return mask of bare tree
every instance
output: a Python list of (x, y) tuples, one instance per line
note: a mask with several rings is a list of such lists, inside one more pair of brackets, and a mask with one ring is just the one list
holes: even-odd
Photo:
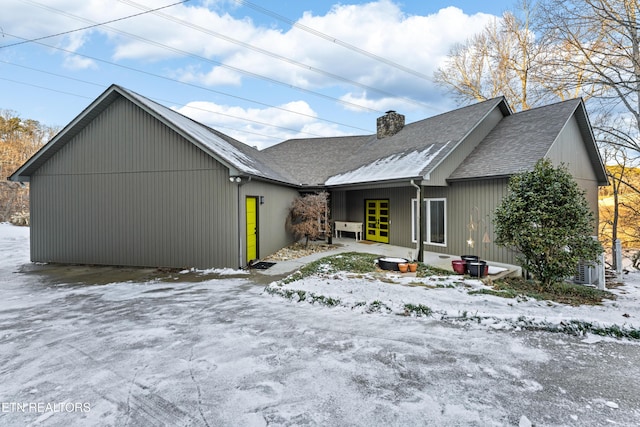
[(324, 234), (330, 234), (330, 225), (328, 219), (329, 215), (328, 198), (328, 193), (324, 191), (319, 193), (300, 196), (294, 199), (290, 207), (289, 214), (286, 221), (286, 228), (298, 239), (305, 238), (305, 246), (308, 245), (309, 239), (314, 240)]
[(8, 221), (16, 212), (28, 211), (28, 189), (16, 183), (7, 181), (7, 177), (11, 175), (14, 171), (42, 146), (45, 141), (55, 133), (54, 129), (42, 125), (38, 122), (33, 120), (23, 120), (14, 112), (6, 110), (0, 110), (0, 221)]
[[(589, 109), (611, 117), (613, 121), (608, 124), (601, 125), (598, 131), (615, 139), (615, 144), (640, 155), (638, 136), (640, 128), (640, 65), (639, 0), (546, 0), (541, 7), (545, 18), (547, 31), (552, 32), (558, 46), (564, 46), (571, 54), (564, 57), (562, 66), (565, 71), (564, 82), (568, 87), (571, 83), (572, 76), (584, 76), (592, 91), (593, 102)], [(633, 125), (618, 128), (620, 116)]]
[[(455, 47), (450, 53), (447, 64), (435, 74), (436, 81), (451, 90), (459, 100), (464, 102), (485, 100), (503, 94), (514, 111), (519, 111), (541, 104), (578, 97), (585, 99), (593, 123), (594, 135), (604, 153), (618, 153), (607, 158), (609, 162), (621, 162), (618, 167), (609, 169), (609, 176), (616, 194), (621, 191), (640, 194), (637, 183), (627, 180), (631, 165), (640, 164), (640, 67), (639, 0), (523, 0), (514, 13), (508, 12), (466, 43)], [(639, 229), (626, 225), (633, 221), (637, 207), (629, 196), (615, 200), (608, 222), (601, 225), (614, 237), (622, 233), (640, 233)], [(640, 234), (627, 237), (626, 242), (640, 241)]]
[(593, 96), (595, 90), (590, 80), (590, 72), (583, 66), (578, 73), (575, 68), (584, 61), (576, 47), (556, 38), (556, 31), (545, 24), (547, 17), (534, 1), (522, 0), (514, 12), (505, 12), (502, 17), (493, 21), (479, 34), (471, 38), (464, 44), (455, 46), (449, 54), (446, 64), (435, 72), (434, 80), (449, 90), (463, 103), (471, 101), (481, 101), (504, 95), (511, 108), (517, 112), (551, 102), (580, 97), (587, 99)]
[(605, 160), (616, 163), (606, 168), (608, 177), (610, 182), (610, 186), (601, 188), (599, 196), (600, 223), (599, 240), (611, 248), (611, 257), (612, 265), (616, 266), (616, 259), (615, 242), (619, 237), (619, 233), (621, 218), (621, 193), (623, 190), (624, 183), (628, 178), (629, 173), (628, 160), (624, 151), (614, 146), (609, 145), (604, 147), (602, 151), (605, 153)]
[(454, 46), (449, 55), (446, 64), (435, 72), (434, 78), (438, 83), (452, 91), (457, 98), (464, 103), (470, 101), (480, 101), (504, 95), (511, 107), (517, 111), (529, 109), (533, 105), (540, 104), (550, 91), (545, 79), (541, 77), (545, 62), (553, 51), (549, 45), (549, 39), (544, 35), (535, 35), (535, 16), (529, 0), (523, 0), (517, 13), (505, 12), (501, 19), (495, 19), (479, 34), (471, 38), (464, 44)]
[(541, 7), (545, 18), (547, 31), (552, 33), (558, 45), (566, 46), (572, 54), (566, 56), (562, 65), (564, 72), (564, 84), (569, 85), (573, 76), (584, 76), (588, 86), (592, 89), (589, 107), (595, 122), (594, 133), (601, 147), (607, 147), (603, 152), (613, 154), (608, 160), (616, 163), (616, 167), (608, 167), (613, 194), (613, 212), (608, 212), (609, 207), (603, 206), (602, 212), (605, 216), (610, 213), (609, 219), (603, 223), (601, 229), (610, 225), (612, 244), (618, 236), (629, 246), (637, 246), (640, 242), (640, 230), (637, 225), (639, 219), (637, 203), (640, 199), (640, 187), (633, 178), (634, 172), (640, 158), (640, 39), (639, 28), (640, 0), (545, 0)]

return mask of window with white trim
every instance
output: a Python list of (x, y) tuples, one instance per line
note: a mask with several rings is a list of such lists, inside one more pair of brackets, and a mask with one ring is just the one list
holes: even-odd
[(446, 198), (434, 198), (432, 199), (425, 199), (426, 203), (426, 231), (425, 235), (427, 244), (446, 246)]

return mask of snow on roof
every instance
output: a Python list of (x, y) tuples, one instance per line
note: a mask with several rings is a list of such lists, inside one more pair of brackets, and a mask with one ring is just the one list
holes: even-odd
[(434, 151), (434, 145), (430, 145), (422, 150), (416, 149), (394, 154), (387, 156), (348, 172), (330, 177), (325, 183), (325, 185), (341, 185), (410, 178), (420, 176), (442, 150), (449, 145), (450, 140)]
[(244, 172), (257, 175), (261, 175), (261, 171), (254, 166), (255, 160), (248, 155), (240, 151), (227, 141), (218, 136), (209, 128), (173, 110), (131, 91), (126, 92), (133, 97), (139, 102), (160, 115), (167, 121), (171, 123), (191, 136), (199, 143), (226, 162)]

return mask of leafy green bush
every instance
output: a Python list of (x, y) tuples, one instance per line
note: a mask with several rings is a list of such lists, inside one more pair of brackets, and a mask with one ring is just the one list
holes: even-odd
[(594, 217), (582, 191), (564, 166), (555, 168), (548, 159), (541, 159), (536, 165), (533, 171), (514, 175), (509, 182), (509, 192), (495, 211), (496, 243), (516, 250), (519, 254), (517, 258), (522, 268), (532, 273), (545, 287), (575, 274), (579, 261), (596, 261), (598, 256), (603, 250), (599, 242), (590, 237), (594, 232)]

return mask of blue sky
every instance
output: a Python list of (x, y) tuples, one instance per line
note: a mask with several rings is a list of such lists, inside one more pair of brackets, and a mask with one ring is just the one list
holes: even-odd
[[(406, 115), (409, 123), (457, 107), (449, 95), (430, 79), (453, 45), (462, 42), (514, 5), (514, 1), (435, 1), (415, 0), (341, 1), (192, 0), (154, 12), (121, 19), (180, 1), (124, 0), (4, 0), (0, 24), (0, 108), (51, 126), (64, 127), (113, 82), (177, 110), (250, 145), (263, 148), (286, 139), (370, 133), (375, 132), (375, 119), (390, 108)], [(114, 20), (118, 21), (80, 31), (71, 31)], [(41, 41), (15, 44), (45, 36)]]

